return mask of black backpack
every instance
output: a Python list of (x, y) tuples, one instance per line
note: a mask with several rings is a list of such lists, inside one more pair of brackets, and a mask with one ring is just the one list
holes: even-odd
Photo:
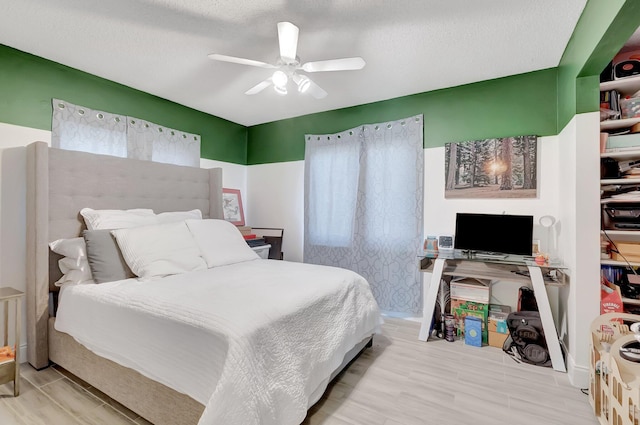
[(551, 361), (546, 342), (539, 313), (538, 311), (521, 311), (510, 313), (507, 318), (507, 324), (510, 336), (504, 341), (503, 350), (517, 361), (547, 367), (551, 367)]

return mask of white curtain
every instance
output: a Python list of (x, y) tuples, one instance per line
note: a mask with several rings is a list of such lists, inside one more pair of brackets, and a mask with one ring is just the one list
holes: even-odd
[(306, 135), (305, 160), (305, 227), (304, 262), (342, 267), (356, 271), (367, 279), (380, 306), (384, 311), (420, 315), (422, 306), (421, 279), (416, 255), (422, 240), (423, 226), (423, 117), (420, 115), (397, 121), (367, 125), (331, 135)]
[(200, 136), (168, 128), (136, 118), (94, 110), (53, 98), (52, 135), (52, 146), (57, 148), (82, 151), (130, 158), (198, 167), (200, 163)]
[(127, 157), (127, 131), (126, 116), (118, 115), (94, 110), (59, 100), (53, 98), (52, 141), (52, 146), (58, 148), (69, 150), (88, 151), (93, 153), (124, 157)]
[(159, 162), (198, 167), (200, 163), (200, 136), (179, 131), (160, 126), (150, 122), (128, 117), (128, 130), (127, 134), (128, 152), (129, 157)]

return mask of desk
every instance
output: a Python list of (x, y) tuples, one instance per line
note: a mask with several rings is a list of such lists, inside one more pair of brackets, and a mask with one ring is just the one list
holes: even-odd
[[(441, 254), (434, 257), (420, 256), (420, 271), (432, 273), (431, 282), (423, 281), (423, 317), (418, 340), (427, 341), (440, 283), (444, 276), (472, 277), (482, 279), (532, 283), (548, 348), (554, 371), (567, 372), (555, 325), (553, 318), (545, 285), (552, 285), (559, 286), (566, 285), (568, 279), (561, 264), (538, 264), (521, 256), (509, 256), (499, 259), (487, 259), (463, 254), (457, 252), (449, 254)], [(529, 276), (514, 273), (528, 272)], [(549, 277), (555, 274), (555, 278)]]

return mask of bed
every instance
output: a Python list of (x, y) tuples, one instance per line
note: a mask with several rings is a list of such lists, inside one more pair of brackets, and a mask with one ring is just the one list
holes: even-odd
[[(27, 326), (28, 362), (38, 370), (54, 362), (156, 425), (233, 423), (294, 424), (304, 418), (300, 402), (304, 411), (319, 399), (327, 384), (370, 343), (380, 320), (377, 306), (361, 308), (371, 291), (360, 282), (354, 283), (356, 295), (344, 292), (339, 284), (326, 284), (331, 279), (346, 279), (344, 270), (271, 260), (254, 260), (189, 272), (190, 291), (197, 293), (198, 306), (189, 308), (179, 304), (181, 283), (172, 275), (149, 283), (142, 278), (114, 282), (61, 289), (54, 284), (62, 275), (58, 266), (61, 257), (48, 248), (52, 241), (80, 236), (85, 224), (79, 212), (82, 208), (115, 209), (148, 208), (158, 213), (199, 209), (205, 222), (215, 222), (222, 217), (222, 173), (220, 169), (200, 169), (54, 149), (40, 141), (27, 146)], [(128, 355), (130, 351), (98, 346), (101, 338), (90, 339), (97, 332), (130, 341), (136, 337), (125, 330), (158, 337), (148, 344), (177, 348), (162, 338), (165, 332), (154, 332), (147, 326), (176, 327), (178, 335), (202, 328), (197, 338), (204, 343), (190, 347), (188, 340), (174, 339), (183, 353), (173, 358), (175, 369), (166, 376), (168, 356), (154, 368)], [(159, 312), (168, 304), (174, 304), (181, 321), (177, 325), (159, 314), (152, 320), (134, 306), (149, 304)], [(90, 326), (92, 321), (83, 319), (82, 309), (92, 312), (96, 328), (88, 328), (73, 337), (56, 329), (80, 322)], [(294, 283), (306, 280), (317, 295), (314, 311)], [(282, 296), (249, 277), (257, 275), (275, 275)], [(318, 360), (298, 360), (296, 351), (315, 350), (312, 345), (325, 345)], [(340, 339), (326, 344), (322, 329), (345, 328)], [(103, 298), (115, 299), (118, 312), (97, 313)], [(307, 378), (290, 375), (283, 360), (288, 355)], [(195, 390), (181, 386), (180, 381), (197, 380), (198, 375), (212, 376), (213, 381), (200, 380)], [(242, 314), (227, 306), (242, 299), (251, 307)], [(341, 316), (333, 309), (337, 305), (356, 311), (357, 317)], [(211, 281), (226, 283), (215, 288), (216, 295), (205, 298)], [(144, 286), (154, 282), (154, 301), (148, 301)], [(100, 328), (109, 322), (120, 323), (121, 332)], [(327, 299), (332, 286), (341, 302)], [(296, 385), (304, 390), (291, 395), (287, 389)], [(283, 347), (293, 347), (292, 351), (273, 357)], [(56, 326), (58, 300), (61, 307), (61, 322)], [(73, 314), (65, 305), (84, 306)], [(94, 306), (84, 305), (91, 297), (99, 299)], [(335, 316), (350, 322), (338, 327)], [(276, 316), (269, 328), (261, 322)], [(254, 310), (262, 310), (262, 316), (254, 315)], [(215, 350), (226, 352), (215, 356)], [(136, 323), (127, 330), (127, 323)]]

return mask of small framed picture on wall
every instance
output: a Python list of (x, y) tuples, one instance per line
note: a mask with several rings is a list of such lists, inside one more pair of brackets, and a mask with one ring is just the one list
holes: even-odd
[(245, 221), (241, 193), (239, 189), (235, 189), (223, 188), (223, 209), (224, 219), (237, 226), (245, 226)]

